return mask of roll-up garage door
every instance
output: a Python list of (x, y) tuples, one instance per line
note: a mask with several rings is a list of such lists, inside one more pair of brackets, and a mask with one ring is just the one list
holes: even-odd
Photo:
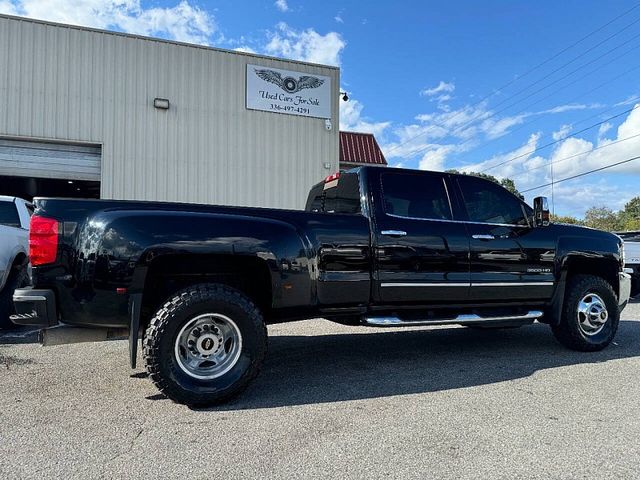
[(17, 140), (0, 138), (0, 175), (56, 179), (100, 181), (101, 145), (74, 144), (34, 141)]

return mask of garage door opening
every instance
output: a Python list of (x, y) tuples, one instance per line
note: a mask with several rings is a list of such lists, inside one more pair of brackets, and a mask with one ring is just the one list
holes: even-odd
[(25, 138), (17, 139), (0, 137), (0, 195), (16, 196), (28, 200), (39, 196), (81, 198), (100, 198), (101, 144), (77, 144), (53, 140), (47, 141)]
[(78, 180), (71, 180), (40, 178), (33, 178), (14, 176), (0, 176), (0, 195), (15, 196), (30, 201), (35, 197), (56, 197), (79, 198), (100, 198), (100, 182), (96, 181)]

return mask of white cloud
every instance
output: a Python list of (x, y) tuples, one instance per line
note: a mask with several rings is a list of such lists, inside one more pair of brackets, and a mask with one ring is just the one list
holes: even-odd
[(247, 53), (254, 53), (255, 55), (256, 51), (252, 48), (250, 47), (245, 45), (240, 47), (234, 48), (235, 51)]
[(573, 182), (561, 183), (554, 186), (553, 190), (548, 187), (524, 194), (530, 205), (535, 196), (548, 196), (551, 206), (555, 206), (555, 213), (559, 215), (569, 215), (579, 217), (583, 217), (586, 210), (591, 207), (604, 205), (614, 210), (620, 210), (628, 200), (634, 196), (632, 192), (626, 191), (602, 178), (585, 177)]
[(632, 105), (636, 103), (637, 103), (640, 98), (640, 95), (636, 94), (632, 95), (631, 95), (626, 99), (615, 104), (613, 105), (615, 106)]
[(434, 142), (438, 141), (447, 144), (457, 142), (458, 146), (455, 150), (459, 153), (472, 149), (482, 138), (493, 139), (507, 134), (512, 127), (523, 122), (527, 115), (523, 114), (509, 117), (498, 117), (492, 116), (492, 111), (488, 110), (486, 102), (475, 105), (467, 105), (456, 110), (441, 108), (436, 112), (421, 114), (416, 116), (417, 123), (399, 126), (393, 130), (397, 140), (384, 145), (385, 153), (391, 157), (411, 158), (433, 148)]
[(390, 125), (390, 122), (371, 122), (362, 116), (363, 105), (357, 100), (350, 98), (348, 102), (340, 101), (340, 130), (349, 131), (353, 131), (365, 133), (372, 133), (379, 139)]
[(536, 114), (556, 114), (571, 111), (590, 109), (595, 109), (604, 107), (604, 105), (597, 103), (592, 104), (569, 104), (557, 106), (550, 109), (545, 110), (534, 113)]
[(606, 134), (613, 126), (611, 123), (607, 122), (601, 125), (600, 126), (598, 132), (598, 137), (599, 141), (603, 139)]
[(172, 7), (164, 7), (142, 8), (140, 0), (1, 0), (0, 11), (39, 19), (103, 29), (114, 29), (126, 32), (150, 36), (159, 36), (180, 41), (209, 45), (210, 37), (217, 29), (214, 19), (209, 13), (183, 0)]
[(501, 137), (507, 134), (510, 128), (523, 122), (526, 117), (524, 114), (520, 114), (509, 117), (505, 117), (496, 119), (496, 117), (488, 118), (481, 123), (481, 132), (485, 134), (486, 138), (493, 139)]
[[(640, 151), (640, 104), (619, 126), (612, 138), (606, 138), (607, 133), (613, 130), (609, 123), (602, 125), (594, 143), (584, 138), (574, 137), (565, 138), (570, 129), (566, 124), (552, 134), (555, 141), (560, 140), (553, 149), (542, 157), (541, 152), (533, 152), (539, 145), (540, 133), (532, 135), (527, 142), (516, 150), (495, 156), (485, 161), (465, 166), (464, 171), (482, 171), (490, 167), (506, 162), (498, 167), (490, 169), (486, 172), (499, 178), (508, 177), (513, 179), (520, 191), (553, 181), (561, 179), (606, 166), (637, 156)], [(640, 160), (607, 169), (601, 174), (597, 173), (571, 181), (560, 183), (554, 187), (555, 203), (563, 209), (557, 213), (580, 215), (590, 206), (601, 204), (614, 209), (620, 209), (637, 191), (624, 190), (602, 178), (604, 174), (640, 175)], [(551, 186), (531, 191), (525, 195), (530, 200), (537, 195), (551, 195)]]
[(344, 21), (341, 15), (342, 14), (337, 14), (334, 18), (334, 20), (338, 23), (344, 23)]
[[(581, 138), (571, 137), (560, 143), (553, 151), (549, 158), (549, 162), (554, 162), (553, 167), (554, 173), (556, 177), (559, 175), (563, 177), (577, 172), (586, 170), (583, 166), (584, 159), (583, 152), (590, 152), (593, 148), (593, 143)], [(569, 156), (571, 160), (564, 161)]]
[(436, 145), (431, 148), (429, 148), (423, 155), (419, 163), (419, 169), (423, 170), (442, 171), (445, 169), (445, 161), (449, 155), (457, 150), (456, 145)]
[(566, 124), (561, 126), (559, 130), (552, 133), (552, 137), (554, 141), (557, 141), (565, 138), (570, 134), (572, 127), (571, 125)]
[[(555, 149), (550, 157), (551, 161), (555, 161), (554, 170), (559, 175), (564, 177), (609, 165), (638, 155), (640, 149), (640, 108), (635, 108), (619, 126), (614, 138), (605, 138), (604, 134), (600, 135), (595, 144), (584, 139), (572, 137), (565, 140)], [(636, 161), (606, 170), (610, 172), (622, 172), (634, 174), (640, 174), (640, 165)], [(569, 160), (564, 158), (577, 155)]]
[(336, 32), (329, 32), (325, 35), (321, 35), (311, 28), (299, 31), (289, 27), (286, 23), (282, 22), (277, 25), (275, 32), (270, 32), (269, 36), (270, 40), (264, 48), (267, 53), (278, 56), (315, 63), (339, 66), (341, 62), (341, 53), (346, 44), (341, 35)]
[[(457, 142), (457, 154), (469, 151), (484, 141), (488, 141), (503, 137), (511, 132), (515, 126), (524, 124), (527, 119), (542, 115), (561, 114), (569, 111), (601, 108), (605, 105), (596, 103), (586, 104), (567, 104), (540, 111), (524, 112), (509, 116), (500, 116), (488, 108), (488, 102), (485, 101), (471, 105), (466, 105), (453, 110), (449, 105), (439, 102), (436, 111), (420, 114), (415, 117), (416, 123), (400, 125), (393, 130), (396, 139), (387, 143), (382, 147), (388, 157), (406, 159), (416, 158), (419, 162), (425, 152), (437, 145), (445, 145)], [(431, 94), (430, 99), (449, 99), (447, 93), (438, 93), (455, 86), (442, 81), (437, 86), (426, 90)], [(562, 138), (562, 132), (556, 133), (556, 139)]]
[(549, 109), (531, 113), (530, 115), (545, 115), (549, 113), (560, 113), (571, 112), (577, 110), (594, 110), (592, 109), (607, 107), (601, 103), (570, 103), (565, 105), (558, 105), (557, 107), (549, 108)]
[(286, 12), (290, 10), (286, 0), (276, 0), (275, 5), (281, 12)]
[(420, 91), (420, 95), (425, 96), (433, 96), (442, 93), (452, 93), (455, 89), (455, 85), (452, 83), (448, 83), (444, 81), (440, 81), (438, 85), (434, 87), (430, 88), (426, 88)]
[(16, 7), (14, 3), (10, 0), (0, 0), (0, 13), (10, 15), (19, 15), (19, 12)]
[[(224, 39), (218, 30), (214, 17), (205, 10), (197, 6), (190, 0), (180, 0), (172, 6), (162, 7), (143, 8), (141, 0), (0, 0), (0, 13), (23, 16), (63, 23), (165, 38), (192, 43), (207, 45), (212, 44), (214, 35), (217, 43), (222, 43), (239, 51), (255, 53), (257, 52), (321, 64), (340, 65), (340, 55), (346, 44), (341, 35), (336, 32), (329, 32), (323, 35), (311, 28), (299, 31), (290, 27), (285, 23), (279, 23), (273, 32), (269, 32), (266, 40), (263, 44), (253, 41), (247, 42), (242, 39)], [(279, 0), (274, 3), (282, 11), (290, 10), (287, 0)]]
[[(458, 169), (467, 172), (481, 172), (495, 165), (504, 164), (497, 168), (491, 169), (487, 172), (500, 178), (506, 177), (510, 177), (516, 172), (522, 172), (522, 165), (526, 163), (530, 169), (534, 166), (537, 168), (545, 163), (545, 159), (538, 156), (533, 156), (535, 150), (538, 146), (539, 141), (542, 137), (542, 133), (538, 132), (530, 135), (526, 142), (515, 150), (502, 154), (495, 155), (484, 161), (464, 166)], [(518, 160), (510, 161), (515, 158)]]

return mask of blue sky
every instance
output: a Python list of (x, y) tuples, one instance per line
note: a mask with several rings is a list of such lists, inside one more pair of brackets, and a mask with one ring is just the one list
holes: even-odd
[[(348, 90), (351, 100), (341, 104), (341, 128), (375, 132), (390, 164), (412, 168), (481, 170), (506, 162), (486, 173), (513, 177), (521, 191), (550, 181), (552, 161), (555, 180), (640, 155), (640, 108), (624, 113), (640, 102), (640, 8), (631, 1), (466, 1), (428, 2), (267, 0), (263, 1), (127, 0), (0, 0), (0, 12), (174, 39), (341, 66), (342, 89)], [(582, 215), (590, 205), (606, 205), (615, 210), (640, 192), (640, 160), (556, 185), (554, 195), (556, 214)], [(548, 187), (527, 193), (527, 198), (552, 193)], [(616, 114), (617, 118), (584, 132), (577, 133)], [(562, 51), (598, 28), (597, 32), (566, 51)]]

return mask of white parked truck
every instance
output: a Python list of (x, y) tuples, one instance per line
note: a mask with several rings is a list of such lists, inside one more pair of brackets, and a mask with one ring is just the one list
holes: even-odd
[(28, 284), (28, 247), (29, 225), (32, 208), (31, 204), (25, 200), (16, 197), (6, 196), (0, 196), (0, 329), (16, 327), (8, 318), (14, 311), (12, 297), (15, 289)]
[(621, 232), (617, 234), (624, 240), (625, 252), (625, 268), (628, 270), (632, 277), (631, 297), (634, 297), (640, 295), (640, 231), (631, 231), (627, 232)]

